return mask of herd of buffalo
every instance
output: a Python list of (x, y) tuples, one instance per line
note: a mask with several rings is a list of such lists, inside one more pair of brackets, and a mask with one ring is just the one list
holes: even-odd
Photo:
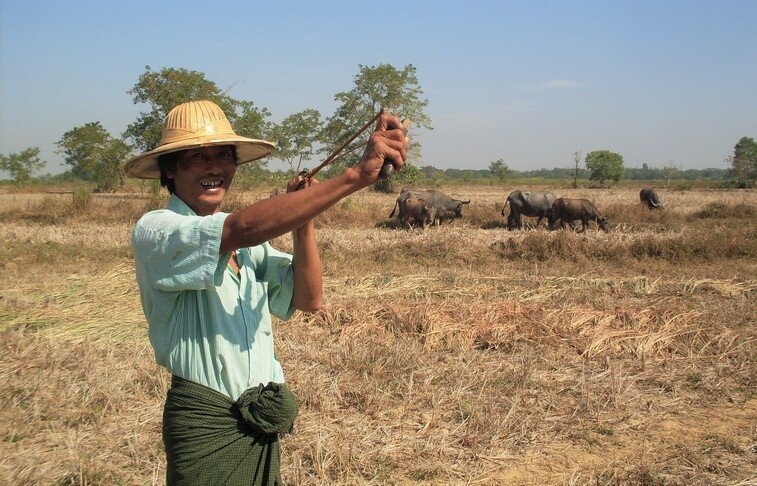
[[(507, 197), (501, 213), (504, 218), (508, 204), (511, 208), (506, 220), (508, 229), (523, 228), (522, 216), (537, 217), (536, 226), (538, 227), (543, 219), (547, 218), (549, 229), (563, 228), (567, 225), (576, 230), (576, 221), (582, 221), (583, 231), (587, 230), (590, 221), (595, 221), (598, 227), (605, 231), (609, 231), (608, 219), (602, 215), (590, 200), (579, 198), (556, 198), (553, 193), (546, 191), (527, 191), (515, 190)], [(463, 205), (469, 204), (470, 200), (465, 201), (452, 198), (436, 190), (418, 190), (402, 189), (396, 201), (394, 208), (389, 216), (391, 219), (397, 212), (397, 220), (403, 227), (410, 229), (412, 224), (420, 225), (423, 229), (432, 224), (438, 225), (445, 221), (461, 217)], [(663, 207), (654, 189), (646, 188), (640, 191), (640, 201), (651, 210)]]

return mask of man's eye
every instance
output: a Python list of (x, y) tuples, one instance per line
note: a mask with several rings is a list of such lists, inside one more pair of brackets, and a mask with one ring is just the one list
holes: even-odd
[(231, 151), (225, 151), (220, 154), (220, 157), (225, 159), (229, 159), (233, 157), (233, 155)]
[(204, 158), (203, 154), (199, 153), (195, 153), (190, 156), (190, 160), (193, 161), (202, 161)]

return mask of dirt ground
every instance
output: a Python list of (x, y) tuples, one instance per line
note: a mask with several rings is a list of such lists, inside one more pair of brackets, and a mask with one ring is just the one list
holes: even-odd
[[(666, 210), (651, 212), (639, 205), (637, 188), (555, 190), (558, 196), (589, 197), (610, 220), (611, 232), (543, 229), (506, 230), (500, 211), (511, 186), (452, 186), (439, 189), (467, 201), (462, 218), (436, 228), (403, 230), (388, 218), (397, 195), (364, 191), (343, 200), (319, 218), (316, 229), (324, 265), (324, 308), (316, 314), (297, 313), (287, 322), (275, 322), (277, 352), (301, 407), (294, 434), (282, 439), (282, 471), (286, 484), (387, 484), (744, 485), (757, 483), (757, 436), (755, 292), (757, 288), (757, 190), (658, 190)], [(2, 484), (162, 484), (165, 470), (160, 432), (162, 407), (170, 376), (154, 363), (135, 284), (129, 236), (137, 217), (160, 202), (137, 195), (94, 196), (88, 201), (73, 202), (71, 194), (0, 194), (0, 331), (4, 348), (0, 362), (0, 429), (3, 445), (0, 478)], [(268, 196), (271, 188), (229, 194), (228, 211)], [(278, 249), (291, 250), (290, 235), (272, 241)]]

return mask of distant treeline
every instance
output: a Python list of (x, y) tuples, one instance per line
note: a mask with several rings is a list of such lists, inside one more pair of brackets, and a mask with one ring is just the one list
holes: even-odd
[[(703, 169), (684, 169), (678, 170), (671, 174), (665, 173), (664, 169), (650, 168), (624, 168), (623, 180), (644, 180), (655, 181), (666, 180), (666, 175), (670, 180), (687, 181), (705, 180), (714, 181), (728, 181), (732, 172), (728, 169), (711, 168)], [(441, 169), (430, 166), (424, 166), (407, 172), (412, 172), (416, 174), (412, 181), (404, 181), (416, 183), (432, 181), (483, 181), (496, 179), (495, 175), (488, 169)], [(510, 169), (508, 179), (533, 180), (573, 180), (573, 169), (565, 168), (553, 168), (522, 171)], [(251, 166), (242, 177), (260, 182), (286, 180), (292, 176), (283, 170), (273, 171), (261, 166)], [(81, 180), (69, 171), (54, 176), (49, 174), (36, 178), (40, 182), (71, 182)], [(586, 181), (590, 179), (590, 171), (583, 169), (578, 169), (578, 180)], [(325, 173), (323, 178), (329, 178)]]
[[(443, 177), (455, 180), (476, 179), (490, 179), (494, 177), (490, 170), (486, 169), (471, 170), (459, 169), (438, 169), (431, 166), (424, 166), (419, 169), (429, 178), (439, 178)], [(554, 168), (552, 169), (539, 169), (523, 171), (511, 169), (510, 174), (511, 179), (534, 179), (557, 180), (573, 179), (573, 169), (567, 168)], [(706, 168), (708, 169), (680, 169), (670, 176), (671, 180), (727, 180), (730, 176), (730, 169)], [(638, 180), (666, 180), (666, 174), (663, 169), (653, 168), (624, 168), (623, 179)], [(578, 180), (589, 180), (590, 171), (586, 169), (578, 169)]]

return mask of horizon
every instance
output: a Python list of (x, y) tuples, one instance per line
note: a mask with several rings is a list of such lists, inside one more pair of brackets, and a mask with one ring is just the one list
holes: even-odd
[[(205, 3), (140, 1), (109, 5), (88, 1), (69, 3), (5, 1), (0, 6), (0, 153), (7, 155), (36, 146), (47, 165), (34, 175), (63, 173), (68, 168), (54, 146), (67, 130), (97, 120), (117, 138), (143, 109), (127, 93), (148, 64), (155, 71), (169, 67), (199, 71), (235, 98), (247, 100), (270, 110), (273, 122), (310, 107), (329, 117), (336, 107), (333, 94), (351, 89), (360, 64), (371, 67), (385, 62), (399, 69), (411, 63), (415, 67), (434, 130), (410, 132), (423, 144), (423, 158), (410, 164), (444, 169), (483, 170), (500, 158), (514, 171), (573, 167), (573, 153), (607, 149), (622, 154), (626, 168), (675, 166), (684, 169), (724, 169), (738, 139), (757, 136), (757, 94), (753, 88), (757, 67), (749, 61), (757, 50), (755, 3), (747, 1), (705, 2), (627, 2), (608, 4), (581, 2), (417, 2), (402, 5), (396, 18), (382, 11), (377, 22), (374, 5), (345, 2), (264, 4), (226, 1), (208, 10)], [(269, 158), (269, 170), (286, 167)], [(367, 25), (380, 24), (374, 35)]]

